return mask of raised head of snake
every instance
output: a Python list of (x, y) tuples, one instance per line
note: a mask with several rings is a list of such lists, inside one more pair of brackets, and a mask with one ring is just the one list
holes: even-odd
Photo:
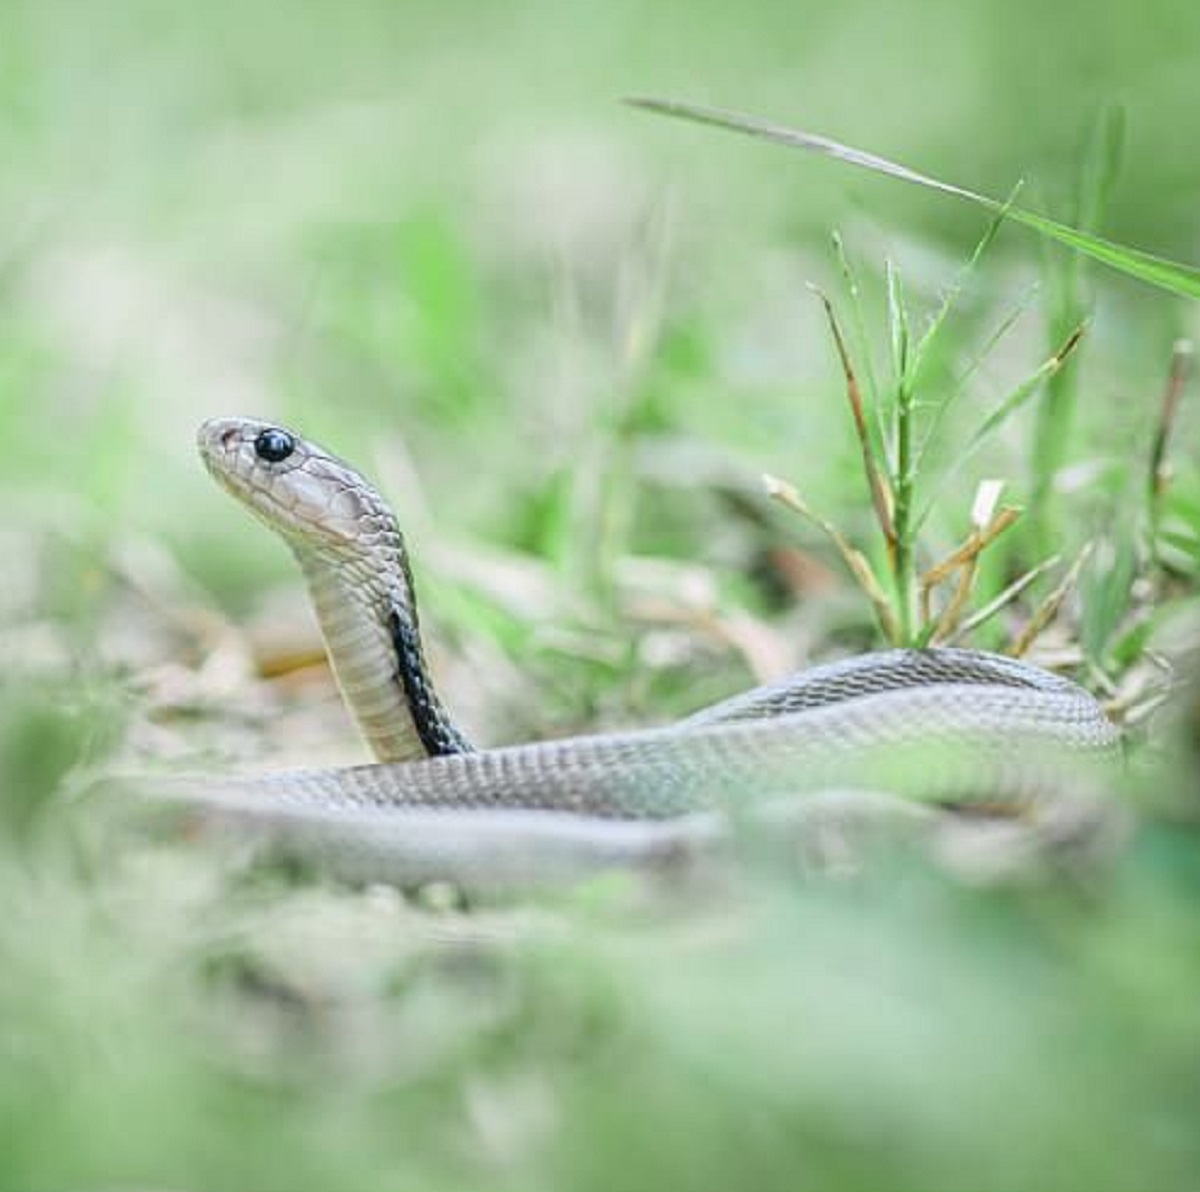
[(446, 712), (430, 679), (424, 655), (408, 557), (397, 522), (378, 492), (354, 469), (334, 455), (278, 426), (245, 418), (210, 419), (199, 428), (197, 446), (212, 477), (290, 545), (305, 575), (339, 686), (374, 754), (382, 761), (408, 761), (424, 757), (465, 752), (472, 748)]

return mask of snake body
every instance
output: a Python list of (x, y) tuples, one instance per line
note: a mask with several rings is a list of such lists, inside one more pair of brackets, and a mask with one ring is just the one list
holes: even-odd
[(741, 815), (803, 819), (832, 807), (878, 808), (877, 792), (906, 796), (913, 816), (923, 805), (980, 801), (989, 806), (1024, 807), (1086, 783), (1112, 766), (1119, 750), (1117, 733), (1094, 698), (1072, 682), (1010, 658), (962, 649), (893, 650), (829, 664), (739, 695), (666, 727), (476, 750), (453, 722), (428, 676), (406, 546), (391, 510), (368, 482), (348, 464), (292, 432), (254, 419), (209, 420), (198, 431), (200, 455), (216, 480), (289, 544), (306, 576), (339, 686), (377, 760), (373, 765), (186, 782), (174, 794), (240, 825), (256, 825), (271, 841), (356, 877), (404, 882), (439, 877), (494, 882), (552, 880), (618, 864), (658, 863), (694, 846), (708, 847)]

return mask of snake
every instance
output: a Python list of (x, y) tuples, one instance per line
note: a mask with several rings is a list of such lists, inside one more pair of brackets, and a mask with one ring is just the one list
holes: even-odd
[(214, 821), (350, 879), (405, 884), (437, 880), (486, 885), (569, 881), (614, 868), (669, 867), (752, 824), (768, 835), (847, 814), (919, 816), (934, 808), (981, 808), (1023, 815), (1072, 791), (1102, 787), (1120, 758), (1120, 735), (1095, 697), (1071, 680), (1011, 657), (961, 647), (892, 649), (836, 660), (740, 693), (670, 724), (479, 749), (455, 722), (434, 683), (425, 653), (408, 550), (395, 515), (379, 492), (351, 465), (293, 430), (255, 418), (229, 417), (206, 420), (196, 434), (200, 457), (215, 481), (287, 544), (305, 577), (337, 685), (375, 760), (369, 764), (202, 777), (166, 784), (166, 792)]

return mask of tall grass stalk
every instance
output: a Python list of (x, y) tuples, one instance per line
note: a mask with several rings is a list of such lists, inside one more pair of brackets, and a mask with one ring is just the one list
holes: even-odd
[[(766, 478), (768, 494), (815, 524), (834, 545), (871, 604), (884, 637), (893, 645), (920, 646), (961, 638), (993, 618), (1047, 572), (1050, 566), (1045, 560), (1009, 583), (1000, 596), (977, 610), (970, 609), (982, 554), (1020, 519), (1020, 507), (998, 504), (1003, 484), (993, 480), (980, 483), (969, 517), (970, 528), (961, 542), (938, 562), (921, 571), (922, 532), (934, 508), (965, 463), (1038, 393), (1081, 343), (1083, 330), (1077, 326), (1052, 355), (979, 417), (948, 464), (939, 469), (931, 449), (951, 404), (959, 398), (967, 382), (961, 377), (942, 392), (925, 397), (923, 369), (948, 327), (955, 300), (993, 241), (1000, 217), (991, 222), (922, 336), (914, 342), (911, 320), (899, 271), (889, 262), (885, 269), (892, 372), (885, 402), (863, 388), (835, 307), (828, 295), (815, 291), (824, 307), (843, 376), (846, 395), (875, 519), (883, 542), (886, 580), (880, 578), (867, 556), (826, 519), (815, 512), (795, 487), (775, 477)], [(840, 238), (834, 242), (857, 328), (864, 326), (857, 287)], [(1069, 571), (1060, 596), (1034, 617), (1037, 622), (1021, 649), (1044, 627), (1078, 574), (1078, 565)], [(1010, 316), (986, 341), (990, 347), (1013, 324)], [(935, 596), (945, 587), (949, 591), (939, 604)], [(967, 368), (969, 374), (978, 367), (978, 357)]]
[[(1067, 458), (1078, 399), (1078, 371), (1071, 366), (1058, 368), (1046, 380), (1038, 401), (1030, 454), (1033, 466), (1031, 527), (1039, 551), (1049, 551), (1056, 536), (1055, 481)], [(1102, 114), (1089, 134), (1077, 180), (1071, 222), (1083, 232), (1096, 233), (1102, 225), (1121, 162), (1124, 139), (1124, 114), (1118, 106)], [(1065, 252), (1053, 241), (1044, 238), (1042, 255), (1052, 303), (1047, 328), (1050, 346), (1062, 343), (1073, 331), (1089, 319), (1092, 304), (1087, 285), (1089, 258), (1076, 252)]]

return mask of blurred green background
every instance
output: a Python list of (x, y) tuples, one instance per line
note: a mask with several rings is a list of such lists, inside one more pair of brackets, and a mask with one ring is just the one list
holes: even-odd
[[(752, 450), (761, 469), (833, 471), (827, 453), (800, 454), (813, 432), (840, 440), (844, 411), (829, 399), (833, 355), (803, 282), (835, 275), (827, 237), (837, 227), (870, 273), (892, 254), (932, 293), (982, 230), (976, 211), (844, 169), (636, 113), (616, 103), (626, 93), (664, 94), (730, 105), (815, 129), (997, 195), (1027, 178), (1026, 200), (1069, 218), (1083, 139), (1100, 110), (1118, 103), (1127, 111), (1127, 152), (1103, 231), (1178, 260), (1196, 258), (1199, 164), (1189, 119), (1200, 97), (1200, 29), (1187, 2), (1143, 6), (996, 4), (695, 5), (149, 4), (7, 4), (0, 18), (3, 241), (5, 487), (18, 503), (35, 485), (72, 493), (109, 515), (185, 542), (219, 519), (221, 538), (253, 534), (210, 502), (191, 458), (191, 428), (204, 415), (236, 411), (289, 417), (359, 460), (380, 435), (401, 435), (419, 457), (442, 523), (503, 535), (531, 475), (567, 463), (623, 382), (622, 325), (662, 303), (667, 352), (654, 358), (655, 413), (673, 429)], [(1158, 384), (1167, 343), (1195, 317), (1144, 289), (1114, 286), (1112, 359), (1094, 360), (1099, 400), (1119, 394), (1125, 407)], [(1003, 248), (1036, 261), (1038, 246), (1010, 231)], [(487, 468), (464, 468), (487, 444)]]
[[(194, 426), (207, 416), (242, 412), (292, 423), (381, 478), (410, 534), (446, 693), (471, 727), (492, 738), (670, 716), (781, 665), (873, 642), (869, 610), (812, 531), (763, 507), (758, 473), (780, 473), (861, 541), (871, 523), (835, 355), (810, 282), (826, 287), (849, 318), (831, 233), (840, 230), (864, 293), (859, 366), (886, 375), (885, 261), (900, 269), (916, 323), (927, 321), (985, 226), (978, 211), (833, 164), (636, 112), (617, 101), (641, 93), (723, 104), (821, 132), (998, 197), (1025, 178), (1024, 202), (1068, 221), (1079, 218), (1097, 122), (1123, 111), (1126, 148), (1098, 230), (1178, 261), (1200, 261), (1200, 25), (1193, 3), (657, 3), (76, 3), (14, 0), (0, 8), (0, 425), (3, 850), (0, 854), (0, 1189), (501, 1187), (1195, 1188), (1199, 1166), (1198, 848), (1183, 822), (1152, 823), (1099, 872), (981, 889), (898, 856), (845, 883), (803, 873), (650, 903), (618, 882), (559, 904), (462, 915), (409, 907), (400, 897), (255, 878), (186, 848), (137, 847), (86, 785), (94, 774), (173, 761), (195, 767), (362, 757), (325, 681), (273, 684), (262, 663), (315, 640), (289, 559), (210, 485), (194, 457)], [(960, 299), (932, 386), (965, 368), (1015, 304), (1029, 308), (968, 387), (976, 416), (1044, 360), (1063, 310), (1090, 323), (1071, 381), (1077, 410), (1054, 502), (1065, 554), (1103, 526), (1114, 535), (1081, 617), (1104, 654), (1135, 591), (1129, 492), (1140, 491), (1173, 341), (1198, 331), (1197, 307), (1088, 267), (1006, 227)], [(952, 488), (929, 529), (934, 551), (961, 537), (974, 482), (997, 473), (1029, 501), (1032, 408)], [(1200, 528), (1193, 393), (1174, 439), (1180, 515)], [(798, 541), (805, 552), (763, 579), (772, 550)], [(1157, 784), (1192, 791), (1180, 761)]]

